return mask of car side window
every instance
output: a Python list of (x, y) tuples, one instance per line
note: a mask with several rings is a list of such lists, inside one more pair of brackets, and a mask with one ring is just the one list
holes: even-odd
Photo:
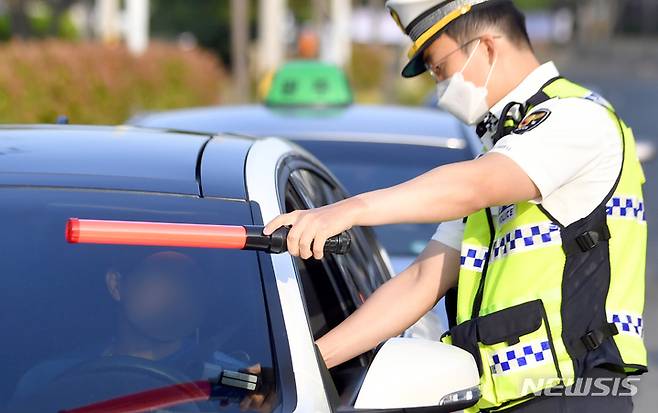
[[(305, 260), (295, 256), (295, 262), (299, 274), (311, 328), (314, 340), (318, 339), (347, 318), (357, 307), (347, 286), (342, 278), (335, 262), (330, 259), (319, 261), (313, 259)], [(293, 185), (288, 185), (286, 190), (285, 205), (287, 212), (308, 208), (303, 196), (297, 191)]]
[[(256, 364), (271, 372), (266, 380), (276, 379), (275, 393), (280, 394), (288, 384), (286, 367), (277, 361), (275, 350), (288, 351), (286, 346), (275, 346), (271, 308), (266, 300), (262, 269), (256, 252), (223, 249), (72, 243), (65, 241), (64, 227), (71, 217), (120, 221), (141, 221), (243, 225), (252, 221), (252, 212), (248, 204), (220, 199), (129, 191), (19, 187), (2, 187), (0, 191), (2, 202), (3, 232), (0, 236), (2, 287), (0, 291), (0, 330), (2, 337), (0, 388), (0, 411), (29, 413), (63, 411), (137, 411), (150, 405), (139, 393), (147, 389), (159, 389), (162, 396), (172, 396), (172, 389), (192, 381), (200, 383), (216, 379), (223, 370), (240, 371)], [(173, 400), (186, 400), (182, 392), (174, 392), (171, 406), (157, 411), (217, 411), (218, 403), (196, 398), (178, 406)], [(231, 395), (221, 412), (235, 413), (240, 411), (240, 398)], [(276, 397), (271, 406), (267, 402), (262, 409), (281, 411)], [(105, 400), (105, 408), (82, 407)]]
[[(380, 286), (392, 277), (381, 253), (372, 228), (355, 227), (348, 231), (352, 239), (352, 247), (347, 254), (333, 256), (347, 282), (357, 294), (354, 298), (356, 302), (360, 304), (367, 298)], [(312, 171), (305, 169), (298, 169), (291, 174), (291, 181), (297, 186), (301, 188), (301, 192), (306, 192), (307, 202), (314, 207), (319, 207), (345, 199), (345, 193), (330, 182)]]

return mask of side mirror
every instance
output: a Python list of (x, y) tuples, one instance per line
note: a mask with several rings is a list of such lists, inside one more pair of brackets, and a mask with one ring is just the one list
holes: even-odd
[(426, 411), (437, 412), (453, 412), (473, 406), (480, 398), (479, 383), (480, 379), (476, 363), (471, 354), (459, 348), (436, 341), (413, 338), (394, 338), (387, 341), (376, 355), (367, 373), (354, 406), (356, 412), (362, 409), (378, 409), (394, 411), (398, 409)]
[(656, 146), (654, 142), (647, 140), (641, 139), (636, 140), (636, 149), (638, 157), (641, 163), (647, 163), (652, 161), (656, 159)]

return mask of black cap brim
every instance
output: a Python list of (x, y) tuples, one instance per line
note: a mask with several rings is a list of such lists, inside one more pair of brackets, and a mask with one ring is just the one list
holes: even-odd
[(401, 73), (404, 78), (412, 78), (422, 74), (427, 71), (423, 57), (423, 54), (426, 49), (444, 33), (444, 29), (440, 30), (421, 46), (419, 50), (414, 54)]

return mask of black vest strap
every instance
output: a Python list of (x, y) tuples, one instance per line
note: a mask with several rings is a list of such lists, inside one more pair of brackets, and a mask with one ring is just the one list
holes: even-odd
[(456, 287), (448, 290), (444, 298), (445, 302), (446, 312), (448, 323), (449, 329), (457, 325), (457, 300), (458, 296)]
[(579, 357), (588, 352), (596, 350), (602, 345), (604, 341), (620, 333), (614, 323), (607, 323), (599, 328), (591, 330), (581, 337), (579, 342), (575, 343), (573, 347)]
[(535, 107), (542, 103), (547, 101), (551, 99), (550, 98), (546, 93), (541, 90), (526, 101), (527, 107)]
[(530, 98), (526, 102), (526, 108), (534, 107), (546, 101), (550, 100), (550, 98), (544, 90), (546, 88), (556, 81), (564, 78), (562, 76), (558, 76), (551, 79), (544, 84), (537, 93)]
[(486, 208), (485, 210), (487, 218), (490, 235), (490, 240), (488, 248), (489, 253), (487, 258), (485, 260), (483, 267), (479, 285), (474, 300), (472, 310), (471, 319), (476, 319), (479, 315), (483, 298), (485, 282), (489, 264), (492, 256), (493, 246), (495, 239), (495, 229), (492, 212), (490, 208)]
[(611, 236), (609, 229), (606, 223), (604, 222), (597, 228), (591, 229), (583, 233), (572, 239), (567, 240), (563, 240), (563, 248), (566, 254), (569, 255), (589, 251), (597, 246), (600, 242), (609, 240)]

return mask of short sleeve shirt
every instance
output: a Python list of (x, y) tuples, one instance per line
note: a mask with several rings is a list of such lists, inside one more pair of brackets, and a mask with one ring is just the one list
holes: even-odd
[[(490, 151), (510, 158), (527, 174), (537, 187), (541, 195), (538, 199), (530, 201), (542, 205), (557, 221), (566, 226), (588, 215), (602, 202), (612, 189), (620, 173), (623, 155), (623, 147), (617, 122), (612, 118), (608, 109), (592, 100), (578, 98), (550, 99), (535, 107), (525, 118), (539, 113), (540, 121), (534, 127), (522, 132), (515, 132), (502, 138)], [(543, 85), (558, 74), (553, 63), (547, 63), (539, 68), (508, 96), (491, 109), (493, 114), (498, 115), (509, 101), (524, 102), (541, 89)], [(442, 223), (432, 238), (454, 249), (460, 250), (464, 227), (463, 220)]]

